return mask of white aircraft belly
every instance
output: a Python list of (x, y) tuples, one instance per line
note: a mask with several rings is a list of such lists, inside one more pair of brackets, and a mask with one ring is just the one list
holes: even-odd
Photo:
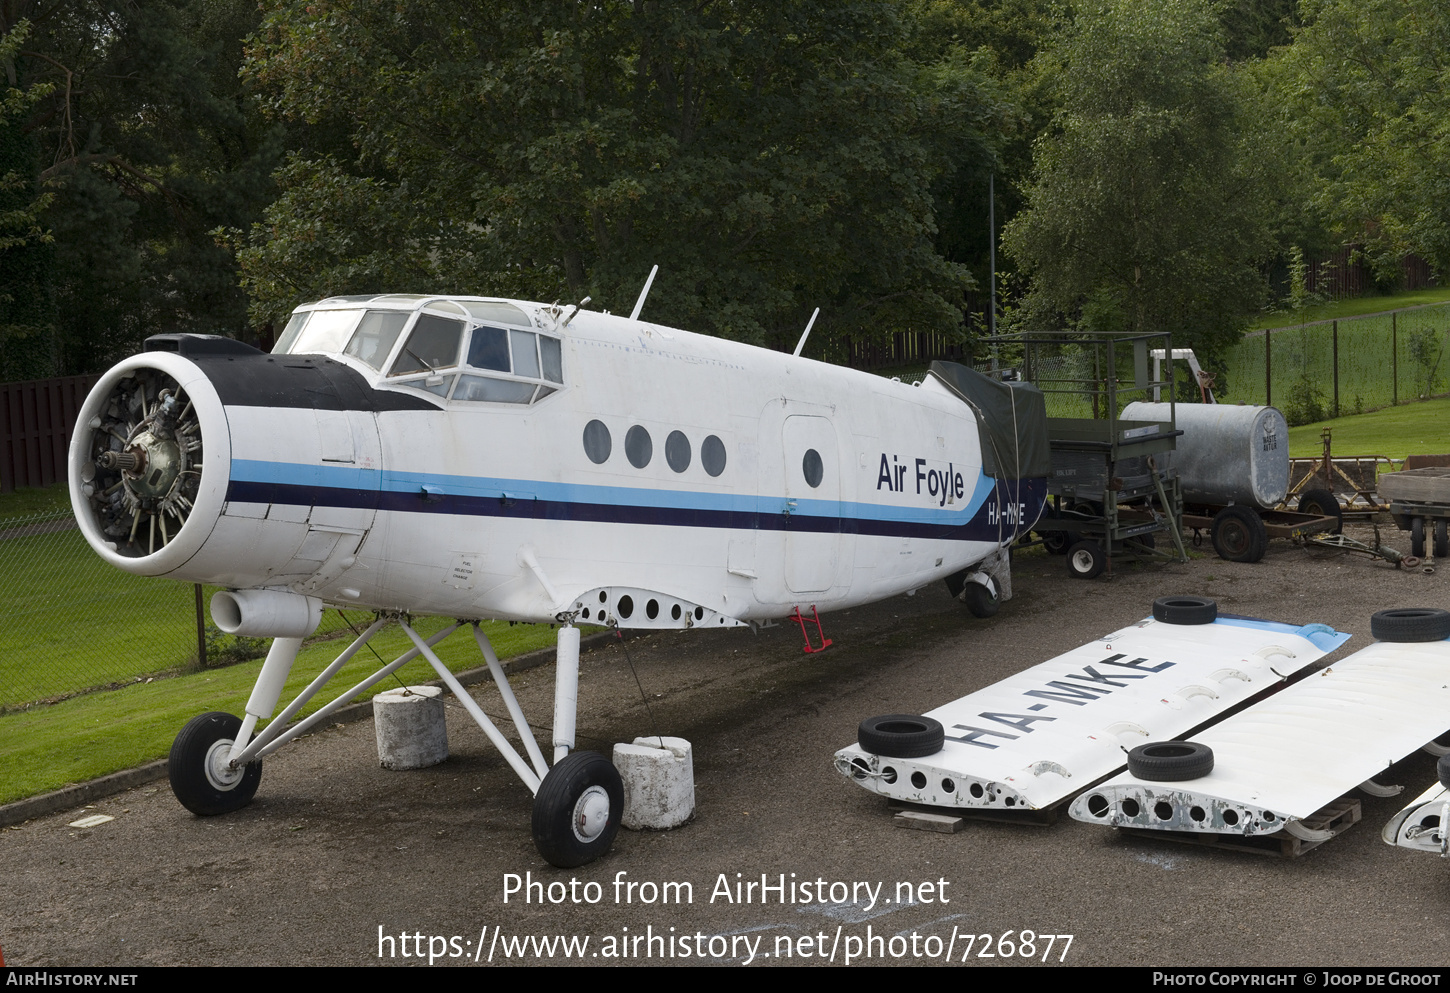
[(1122, 775), (1077, 798), (1070, 811), (1076, 819), (1106, 825), (1249, 835), (1274, 833), (1307, 816), (1426, 744), (1450, 727), (1450, 641), (1423, 643), (1376, 643), (1193, 737), (1213, 749), (1214, 765), (1209, 775), (1181, 782), (1152, 782)]
[(941, 752), (915, 760), (869, 754), (858, 743), (836, 753), (836, 767), (868, 789), (902, 800), (943, 807), (1046, 808), (1125, 765), (1124, 748), (1150, 741), (1175, 737), (1267, 689), (1335, 649), (1349, 637), (1319, 624), (1299, 627), (1254, 619), (1221, 617), (1209, 625), (1175, 625), (1146, 619), (927, 713), (945, 727), (947, 739)]

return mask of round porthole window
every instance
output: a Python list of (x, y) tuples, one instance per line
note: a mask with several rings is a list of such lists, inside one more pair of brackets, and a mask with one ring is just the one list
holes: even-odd
[(690, 441), (683, 432), (676, 430), (669, 434), (666, 441), (666, 457), (669, 467), (677, 473), (684, 473), (690, 464), (692, 453)]
[(802, 465), (803, 474), (806, 481), (811, 488), (818, 488), (823, 478), (823, 462), (819, 453), (813, 449), (809, 449), (805, 454)]
[(583, 443), (586, 454), (593, 463), (602, 464), (607, 461), (611, 453), (612, 445), (610, 433), (606, 425), (602, 421), (595, 419), (587, 423), (583, 435)]
[(652, 440), (647, 429), (639, 425), (635, 425), (630, 428), (626, 435), (625, 444), (626, 455), (629, 461), (635, 468), (642, 469), (648, 465), (652, 458)]
[(726, 465), (726, 451), (723, 442), (716, 435), (710, 435), (703, 441), (701, 449), (701, 461), (706, 472), (712, 477), (717, 477), (723, 472)]

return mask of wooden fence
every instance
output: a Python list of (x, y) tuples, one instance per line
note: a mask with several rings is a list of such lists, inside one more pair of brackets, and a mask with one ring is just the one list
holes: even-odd
[(79, 409), (89, 391), (99, 379), (99, 375), (82, 375), (43, 380), (34, 380), (0, 384), (0, 493), (10, 493), (17, 487), (43, 487), (65, 479), (67, 450)]

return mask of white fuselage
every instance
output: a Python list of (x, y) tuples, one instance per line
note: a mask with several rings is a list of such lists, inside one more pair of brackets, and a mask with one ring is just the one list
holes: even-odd
[[(286, 589), (340, 604), (422, 613), (544, 621), (564, 613), (628, 627), (716, 626), (783, 617), (799, 606), (829, 610), (881, 599), (961, 571), (989, 557), (1036, 521), (1044, 487), (985, 476), (977, 422), (966, 404), (930, 377), (920, 387), (716, 338), (612, 316), (512, 301), (387, 299), (325, 302), (298, 310), (345, 328), (308, 341), (305, 328), (268, 357), (183, 338), (170, 350), (149, 350), (122, 363), (98, 384), (80, 418), (95, 425), (137, 371), (180, 387), (199, 421), (198, 482), (183, 528), (171, 519), (166, 541), (119, 540), (113, 515), (79, 512), (83, 529), (101, 554), (128, 571), (240, 588)], [(348, 340), (347, 311), (396, 313), (401, 328), (372, 355)], [(131, 430), (148, 408), (143, 401), (134, 414), (76, 434), (71, 463), (79, 467)], [(466, 312), (457, 344), (422, 341), (420, 318), (453, 319)], [(111, 477), (88, 481), (76, 470), (71, 482), (78, 511), (97, 504)], [(508, 331), (515, 357), (486, 369), (484, 337)], [(489, 308), (519, 312), (508, 324), (491, 318)], [(110, 511), (137, 532), (130, 506)], [(517, 394), (505, 402), (492, 397), (506, 386)]]

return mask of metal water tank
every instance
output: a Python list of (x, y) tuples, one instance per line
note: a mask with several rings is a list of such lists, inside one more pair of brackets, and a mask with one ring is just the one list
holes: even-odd
[(1172, 408), (1166, 403), (1135, 402), (1124, 407), (1122, 419), (1167, 422), (1176, 412), (1176, 427), (1183, 432), (1167, 461), (1178, 474), (1185, 503), (1218, 506), (1242, 504), (1264, 509), (1272, 508), (1286, 497), (1289, 479), (1289, 458), (1286, 420), (1280, 411), (1272, 407), (1181, 403)]

